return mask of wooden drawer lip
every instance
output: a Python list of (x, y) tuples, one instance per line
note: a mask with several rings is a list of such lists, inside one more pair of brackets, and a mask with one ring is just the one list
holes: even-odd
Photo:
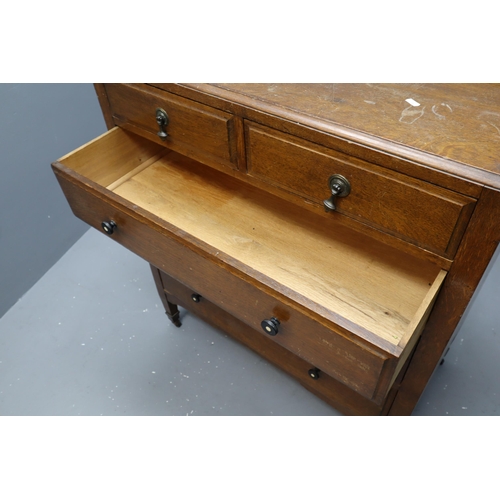
[[(297, 137), (245, 120), (245, 134), (247, 145), (248, 174), (319, 205), (329, 196), (328, 177), (335, 173), (340, 173), (349, 179), (353, 185), (350, 196), (339, 201), (337, 213), (349, 217), (447, 258), (452, 258), (458, 247), (466, 225), (472, 214), (476, 200), (431, 184), (383, 168), (323, 147)], [(429, 227), (423, 225), (427, 220), (422, 213), (428, 213), (430, 219), (436, 211), (433, 203), (438, 203), (442, 210), (447, 211)], [(372, 202), (377, 202), (377, 197), (383, 194), (389, 205), (380, 201), (381, 213), (374, 212)], [(411, 218), (413, 207), (424, 196), (427, 203)], [(263, 158), (263, 150), (273, 153), (280, 166), (271, 165), (272, 157), (267, 153)], [(313, 162), (320, 164), (311, 175), (309, 171)], [(306, 177), (300, 172), (301, 167), (309, 169)], [(392, 218), (387, 215), (399, 212), (401, 216)], [(371, 178), (373, 187), (363, 177)], [(406, 200), (408, 196), (413, 197), (412, 202)], [(297, 159), (300, 155), (295, 153), (304, 154), (303, 158)]]
[[(218, 168), (222, 167), (234, 169), (238, 168), (237, 140), (233, 115), (215, 108), (172, 94), (154, 89), (148, 86), (140, 84), (106, 84), (107, 94), (115, 124), (181, 153)], [(157, 135), (158, 129), (154, 114), (157, 107), (164, 108), (169, 116), (170, 121), (166, 129), (169, 136), (163, 142)], [(199, 127), (198, 123), (206, 124), (203, 128)]]

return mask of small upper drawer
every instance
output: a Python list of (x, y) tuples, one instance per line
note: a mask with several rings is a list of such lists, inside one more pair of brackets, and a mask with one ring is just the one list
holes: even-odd
[(350, 182), (351, 190), (348, 196), (337, 199), (337, 212), (343, 214), (440, 255), (452, 258), (460, 242), (462, 234), (474, 208), (475, 200), (471, 198), (363, 161), (296, 137), (247, 121), (245, 128), (248, 174), (252, 176), (264, 180), (295, 194), (320, 204), (332, 195), (328, 183), (330, 176), (340, 174)]
[[(237, 169), (236, 137), (234, 117), (230, 114), (184, 98), (140, 84), (131, 85), (123, 84), (107, 84), (106, 89), (115, 124), (162, 144), (169, 148), (212, 166)], [(156, 117), (156, 112), (158, 108), (164, 109), (168, 117), (168, 124), (164, 127), (167, 137), (163, 140), (157, 135), (160, 129)]]

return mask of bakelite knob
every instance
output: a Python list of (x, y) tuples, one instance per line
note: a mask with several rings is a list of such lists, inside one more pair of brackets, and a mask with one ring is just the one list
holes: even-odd
[(201, 295), (195, 293), (194, 292), (191, 296), (192, 301), (196, 303), (199, 303), (202, 297), (201, 296)]
[(320, 370), (316, 368), (311, 368), (313, 369), (308, 370), (308, 373), (310, 377), (314, 379), (318, 379), (320, 375)]
[(102, 228), (107, 234), (111, 235), (117, 227), (116, 223), (115, 222), (111, 220), (112, 221), (103, 221), (101, 224)]
[(266, 333), (272, 336), (274, 336), (278, 333), (278, 329), (280, 324), (279, 320), (274, 317), (270, 319), (266, 319), (261, 322), (261, 326)]

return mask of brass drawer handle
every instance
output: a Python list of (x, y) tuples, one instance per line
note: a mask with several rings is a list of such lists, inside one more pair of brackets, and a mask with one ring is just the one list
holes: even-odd
[(337, 197), (341, 197), (340, 198), (348, 196), (351, 190), (351, 186), (348, 180), (343, 176), (339, 174), (335, 174), (330, 177), (328, 183), (330, 189), (332, 193), (331, 197), (323, 201), (324, 206), (326, 212), (335, 211), (336, 207), (335, 203)]
[(280, 323), (278, 319), (273, 317), (270, 319), (266, 319), (261, 322), (261, 326), (265, 332), (272, 336), (273, 336), (277, 335)]
[(157, 135), (163, 140), (165, 140), (168, 136), (168, 135), (165, 129), (169, 122), (169, 119), (167, 114), (166, 111), (161, 108), (157, 108), (156, 111), (156, 121), (159, 127), (159, 132), (158, 130)]

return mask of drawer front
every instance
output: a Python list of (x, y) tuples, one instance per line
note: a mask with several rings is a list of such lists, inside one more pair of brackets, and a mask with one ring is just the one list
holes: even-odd
[(327, 215), (334, 218), (340, 214), (345, 215), (443, 256), (453, 258), (475, 204), (473, 199), (431, 184), (400, 174), (275, 130), (246, 121), (245, 128), (248, 174), (277, 186), (321, 205), (332, 194), (328, 184), (331, 175), (340, 174), (350, 182), (351, 190), (348, 196), (336, 198), (337, 211)]
[[(235, 120), (232, 115), (178, 96), (150, 88), (144, 85), (106, 84), (106, 89), (114, 120), (117, 125), (130, 130), (180, 153), (217, 168), (237, 169), (236, 127)], [(167, 137), (163, 140), (157, 135), (160, 129), (156, 119), (156, 108), (162, 108), (168, 115), (168, 124), (164, 127)]]
[(374, 402), (380, 402), (386, 394), (395, 371), (397, 359), (369, 345), (336, 331), (335, 324), (328, 327), (316, 320), (301, 307), (231, 267), (217, 257), (217, 252), (210, 248), (192, 247), (193, 243), (185, 243), (185, 234), (145, 211), (132, 206), (120, 197), (72, 173), (67, 169), (55, 168), (57, 177), (75, 215), (102, 232), (101, 222), (113, 220), (116, 224), (112, 238), (149, 262), (254, 329), (256, 335), (266, 335), (261, 327), (261, 322), (266, 319), (277, 318), (280, 322), (278, 334), (269, 338), (332, 377)]
[[(203, 298), (198, 303), (192, 300), (193, 290), (187, 287), (167, 274), (160, 272), (161, 286), (160, 294), (166, 293), (168, 300), (186, 309), (209, 324), (222, 331), (252, 350), (271, 363), (285, 371), (297, 380), (310, 391), (317, 395), (346, 415), (379, 415), (382, 408), (372, 401), (365, 398), (345, 385), (323, 372), (318, 373), (319, 377), (313, 378), (310, 373), (312, 368), (311, 364), (297, 356), (272, 340), (272, 336), (256, 335), (255, 330), (220, 308)], [(157, 273), (156, 268), (152, 273)]]

